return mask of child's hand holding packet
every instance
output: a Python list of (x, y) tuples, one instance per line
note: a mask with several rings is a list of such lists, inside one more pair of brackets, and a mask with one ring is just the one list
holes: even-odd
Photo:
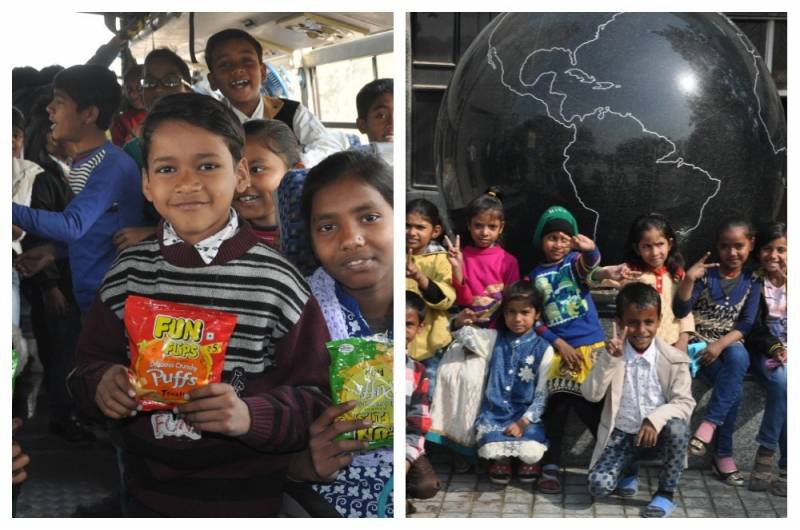
[(355, 408), (339, 417), (336, 421), (359, 420), (368, 419), (372, 422), (369, 428), (343, 434), (342, 439), (368, 440), (370, 450), (382, 447), (391, 447), (393, 439), (393, 350), (391, 345), (384, 342), (363, 338), (349, 338), (327, 343), (327, 347), (331, 357), (331, 364), (330, 368), (332, 395), (335, 405), (355, 400), (359, 403)]
[(186, 403), (184, 396), (193, 390), (220, 381), (228, 343), (236, 323), (236, 315), (195, 306), (160, 301), (132, 295), (126, 301), (124, 322), (128, 333), (131, 357), (129, 376), (137, 398), (144, 410), (172, 409), (174, 405)]

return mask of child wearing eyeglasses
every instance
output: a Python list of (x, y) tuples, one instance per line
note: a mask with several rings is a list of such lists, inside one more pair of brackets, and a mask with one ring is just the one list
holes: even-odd
[[(191, 91), (191, 78), (189, 69), (185, 62), (174, 52), (165, 48), (159, 48), (153, 50), (146, 56), (142, 70), (140, 83), (141, 87), (141, 97), (145, 108), (148, 113), (158, 100), (168, 95)], [(155, 210), (150, 202), (145, 201), (143, 214), (145, 226), (134, 226), (121, 229), (114, 236), (113, 241), (119, 251), (135, 244), (147, 237), (155, 233), (155, 228), (161, 218)], [(142, 142), (140, 137), (135, 137), (125, 144), (123, 150), (135, 160), (141, 173), (143, 165)]]

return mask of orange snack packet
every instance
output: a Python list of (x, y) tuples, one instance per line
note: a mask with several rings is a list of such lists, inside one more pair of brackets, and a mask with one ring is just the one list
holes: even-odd
[(124, 311), (124, 321), (129, 339), (131, 358), (129, 377), (144, 411), (170, 409), (179, 404), (186, 403), (184, 395), (200, 387), (220, 381), (227, 347), (237, 319), (235, 314), (190, 305), (167, 302), (132, 295), (127, 298)]

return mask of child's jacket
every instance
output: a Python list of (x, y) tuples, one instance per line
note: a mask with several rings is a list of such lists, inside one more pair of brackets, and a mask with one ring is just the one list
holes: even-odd
[(442, 298), (435, 302), (427, 299), (420, 290), (416, 281), (406, 277), (406, 289), (419, 294), (425, 302), (426, 308), (424, 326), (417, 335), (412, 346), (409, 347), (409, 354), (414, 360), (422, 361), (432, 357), (439, 349), (448, 345), (452, 340), (449, 327), (448, 309), (454, 304), (456, 297), (455, 290), (452, 283), (452, 269), (445, 251), (440, 250), (413, 256), (414, 262), (421, 272), (427, 276), (436, 286), (441, 294)]
[[(656, 370), (666, 403), (653, 411), (647, 418), (659, 433), (669, 419), (676, 418), (689, 422), (693, 410), (696, 404), (691, 392), (692, 379), (689, 370), (689, 359), (687, 354), (671, 346), (657, 336), (655, 340), (658, 355)], [(616, 357), (606, 353), (599, 356), (588, 377), (581, 386), (582, 394), (587, 401), (598, 402), (605, 398), (601, 419), (598, 428), (597, 439), (590, 465), (594, 466), (604, 450), (614, 429), (614, 423), (619, 410), (626, 370), (624, 356)]]

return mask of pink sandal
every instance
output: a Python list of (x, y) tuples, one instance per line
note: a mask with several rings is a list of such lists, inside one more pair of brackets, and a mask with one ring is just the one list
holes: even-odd
[(691, 455), (701, 457), (706, 455), (708, 450), (707, 446), (711, 443), (716, 427), (716, 425), (708, 421), (704, 420), (697, 429), (689, 441), (689, 452)]

